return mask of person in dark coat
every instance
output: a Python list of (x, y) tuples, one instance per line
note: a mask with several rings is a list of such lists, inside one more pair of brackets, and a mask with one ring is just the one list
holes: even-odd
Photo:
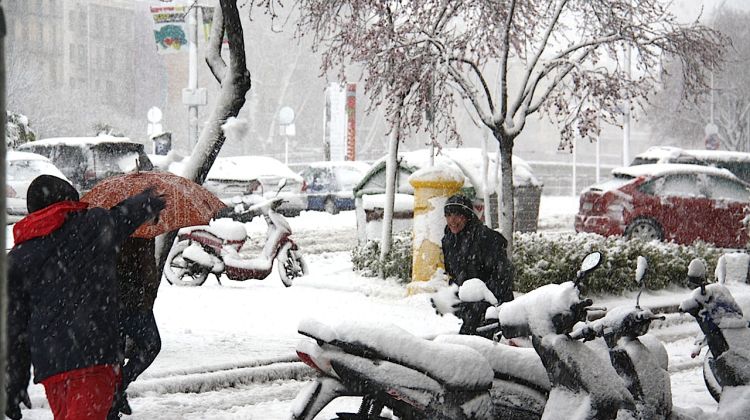
[(118, 418), (119, 413), (132, 414), (132, 410), (127, 400), (126, 389), (133, 381), (151, 365), (161, 350), (161, 339), (153, 311), (160, 280), (160, 273), (157, 267), (155, 256), (155, 238), (145, 238), (129, 237), (124, 243), (118, 256), (117, 267), (120, 295), (120, 306), (119, 319), (121, 349), (124, 355), (122, 374), (122, 381), (117, 387), (111, 411), (108, 418)]
[(8, 255), (8, 355), (6, 396), (7, 400), (6, 415), (12, 419), (21, 419), (20, 403), (30, 406), (27, 390), (30, 379), (30, 365), (34, 366), (34, 382), (43, 384), (55, 419), (104, 419), (110, 408), (116, 384), (119, 380), (121, 358), (118, 335), (118, 288), (116, 266), (118, 247), (143, 223), (158, 216), (165, 205), (165, 200), (150, 189), (129, 198), (109, 209), (91, 208), (80, 200), (77, 192), (66, 180), (43, 174), (30, 183), (27, 196), (28, 216), (15, 224), (13, 232), (15, 244)]
[[(475, 214), (471, 200), (463, 195), (457, 194), (448, 198), (444, 207), (446, 225), (442, 242), (442, 249), (446, 273), (450, 276), (450, 283), (460, 285), (465, 281), (474, 278), (484, 281), (488, 288), (501, 303), (513, 300), (511, 264), (506, 255), (507, 241), (502, 234), (484, 225)], [(476, 329), (481, 325), (488, 303), (480, 302), (478, 303), (462, 304), (455, 314), (463, 320), (459, 334), (477, 334)]]

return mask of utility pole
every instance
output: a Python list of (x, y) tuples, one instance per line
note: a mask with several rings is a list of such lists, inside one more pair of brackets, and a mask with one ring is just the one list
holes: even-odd
[[(630, 131), (631, 130), (630, 123), (630, 100), (627, 96), (623, 105), (623, 133), (622, 156), (622, 166), (628, 166), (630, 162), (629, 161)], [(629, 44), (626, 48), (624, 64), (628, 81), (631, 79), (631, 48)]]
[(187, 13), (189, 38), (189, 46), (188, 87), (182, 90), (182, 96), (183, 104), (188, 105), (188, 146), (191, 151), (198, 142), (199, 131), (198, 108), (207, 104), (207, 94), (205, 88), (198, 88), (198, 53), (197, 49), (198, 33), (198, 1), (196, 0), (190, 7)]
[[(198, 34), (197, 25), (197, 8), (194, 4), (189, 13), (188, 25), (190, 33), (189, 46), (189, 70), (188, 89), (194, 91), (198, 88), (197, 73), (197, 38)], [(189, 144), (191, 150), (197, 144), (198, 136), (198, 106), (194, 103), (189, 103), (189, 126), (188, 130), (189, 136)]]

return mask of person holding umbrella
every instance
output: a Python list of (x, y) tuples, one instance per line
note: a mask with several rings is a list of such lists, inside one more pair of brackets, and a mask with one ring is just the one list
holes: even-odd
[(224, 203), (202, 186), (186, 178), (167, 172), (148, 171), (144, 172), (139, 171), (107, 178), (93, 187), (81, 200), (92, 206), (111, 207), (129, 195), (145, 188), (153, 188), (169, 199), (169, 207), (160, 213), (157, 221), (140, 226), (123, 244), (118, 256), (117, 271), (119, 282), (119, 308), (120, 348), (123, 355), (122, 379), (117, 385), (113, 402), (108, 418), (117, 419), (120, 413), (131, 414), (132, 410), (127, 400), (126, 390), (130, 384), (151, 365), (161, 350), (161, 340), (153, 309), (162, 273), (155, 257), (156, 237), (186, 226), (207, 224), (214, 214), (225, 207)]
[(31, 182), (27, 196), (29, 215), (14, 225), (14, 246), (8, 255), (8, 355), (6, 396), (7, 400), (6, 415), (12, 419), (21, 419), (20, 403), (30, 407), (27, 389), (30, 378), (30, 365), (34, 365), (34, 382), (43, 384), (55, 419), (104, 419), (110, 409), (115, 388), (121, 374), (119, 364), (121, 359), (118, 335), (118, 290), (116, 264), (118, 248), (138, 227), (149, 220), (157, 218), (166, 205), (165, 200), (150, 189), (125, 199), (108, 210), (99, 207), (89, 208), (88, 204), (80, 201), (77, 191), (66, 181), (53, 176), (43, 175)]
[(132, 410), (128, 402), (126, 391), (129, 385), (151, 365), (161, 350), (161, 338), (153, 311), (161, 274), (157, 266), (155, 256), (155, 238), (131, 237), (124, 242), (118, 257), (117, 272), (119, 281), (120, 301), (119, 322), (121, 351), (124, 355), (121, 383), (116, 387), (113, 403), (108, 418), (115, 419), (119, 417), (119, 413), (132, 414)]

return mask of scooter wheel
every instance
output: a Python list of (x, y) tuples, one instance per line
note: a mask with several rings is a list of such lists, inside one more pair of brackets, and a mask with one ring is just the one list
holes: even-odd
[(277, 260), (279, 275), (283, 284), (287, 287), (290, 287), (295, 279), (308, 274), (308, 266), (302, 255), (295, 250), (288, 247), (285, 252), (280, 253), (279, 257)]
[(205, 282), (209, 273), (203, 266), (183, 257), (183, 251), (191, 244), (187, 239), (174, 244), (165, 262), (164, 269), (164, 273), (165, 277), (170, 284), (178, 286), (200, 286)]

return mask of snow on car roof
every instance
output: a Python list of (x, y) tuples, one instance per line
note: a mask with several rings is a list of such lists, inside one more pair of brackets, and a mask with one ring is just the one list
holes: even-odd
[(292, 179), (302, 182), (302, 177), (295, 173), (287, 166), (278, 160), (267, 156), (233, 156), (231, 157), (220, 157), (216, 159), (207, 176), (207, 179), (220, 180), (227, 180), (248, 181), (261, 178), (274, 176)]
[(103, 143), (127, 143), (140, 144), (133, 141), (126, 137), (117, 137), (105, 135), (94, 137), (61, 137), (41, 139), (27, 144), (50, 146), (59, 144), (63, 144), (75, 146), (85, 146)]
[(317, 161), (307, 163), (306, 165), (313, 168), (319, 168), (342, 167), (349, 167), (360, 170), (365, 171), (370, 168), (370, 164), (360, 161)]
[[(466, 185), (471, 184), (481, 195), (481, 185), (474, 185), (472, 179), (481, 184), (482, 152), (480, 148), (472, 148), (468, 147), (456, 148), (442, 147), (440, 156), (435, 156), (434, 163), (448, 166), (461, 171), (466, 177)], [(512, 159), (513, 165), (513, 184), (517, 186), (543, 185), (534, 175), (530, 165), (522, 159), (514, 155)], [(425, 148), (407, 152), (398, 153), (403, 165), (410, 166), (415, 170), (429, 166), (430, 150)], [(495, 153), (489, 153), (489, 174), (495, 174), (496, 157)], [(376, 161), (368, 172), (372, 173), (387, 158), (387, 154)], [(369, 174), (364, 177), (368, 178)]]
[(726, 176), (736, 178), (729, 170), (725, 169), (702, 165), (682, 164), (658, 163), (660, 164), (648, 164), (615, 168), (611, 171), (613, 175), (624, 175), (633, 177), (648, 176), (659, 176), (674, 173), (701, 173)]
[(7, 153), (7, 161), (28, 160), (36, 160), (51, 161), (47, 157), (34, 153), (29, 152), (11, 151), (9, 150)]
[(665, 159), (676, 158), (682, 155), (689, 155), (705, 161), (711, 162), (719, 160), (724, 161), (750, 162), (750, 153), (733, 151), (719, 150), (683, 149), (678, 147), (668, 146), (654, 146), (635, 156), (638, 158), (660, 160)]

